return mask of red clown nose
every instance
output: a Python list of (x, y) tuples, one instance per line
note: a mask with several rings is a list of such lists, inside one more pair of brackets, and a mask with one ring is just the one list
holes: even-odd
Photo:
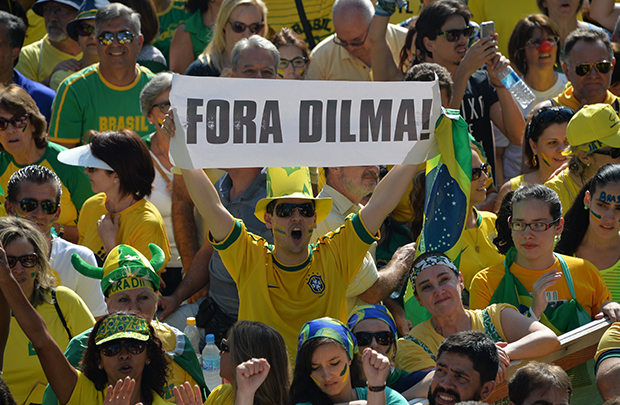
[(548, 39), (545, 38), (537, 48), (538, 51), (543, 53), (547, 53), (552, 50), (552, 46)]

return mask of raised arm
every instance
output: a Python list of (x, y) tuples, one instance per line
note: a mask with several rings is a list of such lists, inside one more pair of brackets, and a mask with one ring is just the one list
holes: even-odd
[(394, 167), (380, 182), (374, 191), (368, 204), (361, 209), (360, 216), (367, 228), (369, 232), (373, 234), (377, 232), (387, 215), (393, 211), (406, 191), (413, 178), (417, 170), (418, 165), (400, 165)]
[(509, 65), (509, 61), (501, 54), (497, 53), (493, 60), (487, 64), (488, 68), (489, 77), (492, 86), (496, 89), (499, 101), (492, 106), (490, 112), (492, 120), (495, 124), (510, 141), (513, 145), (521, 145), (525, 128), (525, 121), (519, 106), (514, 98), (497, 77), (497, 74)]
[(51, 336), (43, 319), (30, 303), (14, 277), (8, 266), (4, 249), (0, 246), (0, 289), (22, 330), (33, 345), (45, 374), (60, 403), (68, 403), (77, 382), (78, 374), (68, 361), (60, 348)]
[(372, 20), (369, 31), (369, 36), (371, 55), (371, 63), (374, 81), (402, 81), (404, 77), (403, 71), (399, 69), (397, 64), (393, 57), (388, 41), (386, 39), (386, 34), (390, 16), (375, 15)]
[(560, 342), (555, 333), (541, 323), (533, 320), (522, 315), (512, 308), (505, 308), (501, 314), (501, 322), (508, 344), (504, 349), (509, 356), (511, 360), (534, 358), (546, 355), (554, 351), (560, 346)]
[[(617, 20), (620, 15), (620, 4), (616, 4), (614, 0), (597, 0), (590, 3), (590, 17), (608, 30), (613, 33)], [(614, 42), (618, 40), (618, 38), (614, 38)]]

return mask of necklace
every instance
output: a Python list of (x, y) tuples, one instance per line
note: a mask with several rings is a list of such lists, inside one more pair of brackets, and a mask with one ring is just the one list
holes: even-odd
[(477, 227), (476, 225), (476, 231), (475, 246), (475, 250), (478, 254), (480, 251), (480, 247), (478, 243), (479, 229), (478, 225)]

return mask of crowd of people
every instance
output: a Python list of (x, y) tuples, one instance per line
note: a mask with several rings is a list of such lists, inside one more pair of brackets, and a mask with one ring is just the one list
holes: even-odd
[[(595, 357), (566, 371), (552, 364), (531, 362), (517, 370), (507, 383), (511, 404), (620, 403), (620, 103), (614, 69), (620, 48), (620, 6), (612, 0), (418, 0), (307, 0), (4, 0), (0, 10), (0, 201), (0, 404), (198, 405), (203, 404), (336, 404), (403, 405), (416, 398), (426, 398), (431, 405), (488, 400), (513, 361), (541, 358), (559, 349), (559, 336), (604, 316), (612, 323), (601, 339)], [(439, 81), (442, 110), (466, 122), (468, 202), (463, 208), (462, 248), (455, 258), (449, 252), (421, 251), (426, 209), (434, 196), (427, 194), (426, 165), (300, 167), (235, 167), (203, 170), (178, 168), (168, 152), (177, 130), (170, 99), (174, 74), (234, 78), (340, 81)], [(199, 354), (211, 333), (220, 351), (221, 386), (207, 387)], [(503, 83), (511, 67), (532, 92), (533, 102), (523, 106)], [(184, 331), (188, 317), (194, 317), (201, 336), (198, 353)], [(487, 22), (493, 20), (495, 33), (486, 32)]]

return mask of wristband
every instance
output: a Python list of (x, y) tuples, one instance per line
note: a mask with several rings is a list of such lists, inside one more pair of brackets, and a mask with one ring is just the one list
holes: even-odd
[(529, 311), (530, 317), (534, 319), (535, 321), (539, 321), (540, 319), (541, 318), (536, 316), (534, 311), (533, 310), (531, 306), (529, 309)]
[(385, 382), (382, 386), (370, 386), (367, 381), (367, 390), (373, 392), (380, 392), (384, 391), (387, 385)]

